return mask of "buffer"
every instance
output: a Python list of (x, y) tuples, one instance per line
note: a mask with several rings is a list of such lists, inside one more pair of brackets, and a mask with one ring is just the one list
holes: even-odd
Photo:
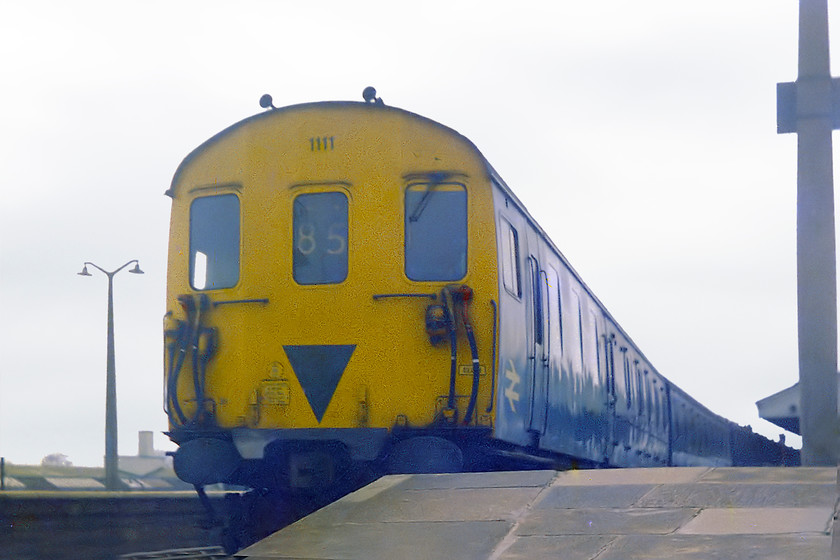
[(348, 363), (357, 345), (284, 345), (284, 350), (313, 411), (319, 423), (320, 423)]

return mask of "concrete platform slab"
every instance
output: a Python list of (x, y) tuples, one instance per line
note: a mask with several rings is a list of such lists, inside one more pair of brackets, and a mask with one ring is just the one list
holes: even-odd
[(479, 559), (500, 560), (561, 558), (568, 560), (738, 559), (742, 558), (793, 559), (830, 558), (832, 525), (837, 500), (836, 469), (807, 468), (655, 468), (564, 472), (545, 471), (443, 475), (401, 475), (385, 477), (240, 552), (237, 558), (284, 559)]
[(633, 508), (627, 509), (601, 509), (590, 509), (534, 510), (524, 519), (516, 530), (516, 534), (522, 536), (591, 535), (671, 534), (697, 516), (700, 510), (696, 509)]
[(589, 560), (594, 558), (612, 542), (617, 537), (603, 536), (534, 536), (521, 536), (508, 548), (493, 560), (524, 560), (547, 559), (578, 560)]
[(644, 485), (629, 484), (625, 485), (555, 486), (550, 487), (540, 502), (536, 507), (543, 509), (570, 508), (591, 508), (595, 507), (608, 508), (626, 508), (635, 504), (645, 496), (658, 487), (654, 485)]
[(728, 508), (726, 509), (705, 509), (678, 530), (679, 534), (699, 534), (714, 535), (737, 534), (783, 534), (800, 533), (825, 534), (829, 532), (834, 513), (833, 508)]
[(795, 508), (808, 507), (833, 507), (837, 498), (837, 493), (834, 484), (782, 484), (704, 483), (663, 485), (652, 490), (635, 504), (640, 507), (688, 507), (711, 508), (752, 508), (775, 507)]
[(713, 469), (709, 469), (698, 479), (704, 482), (755, 483), (767, 484), (772, 483), (781, 483), (836, 484), (836, 471), (830, 468), (810, 467), (782, 468), (754, 467), (720, 467)]
[(485, 488), (413, 490), (400, 488), (398, 492), (383, 493), (374, 500), (346, 504), (340, 508), (326, 508), (313, 514), (319, 522), (326, 524), (350, 522), (357, 523), (378, 523), (437, 521), (485, 521), (510, 519), (512, 512), (525, 509), (542, 489), (527, 487), (525, 488)]
[(606, 484), (613, 485), (666, 484), (689, 483), (697, 481), (714, 470), (708, 467), (663, 467), (659, 468), (598, 469), (565, 471), (559, 472), (553, 483), (554, 486), (588, 486)]
[(350, 560), (354, 559), (387, 560), (420, 558), (429, 559), (455, 559), (486, 558), (492, 553), (493, 547), (509, 532), (510, 524), (499, 521), (484, 522), (444, 522), (359, 524), (351, 523), (330, 526), (294, 525), (248, 548), (247, 557), (253, 559), (287, 559)]
[(553, 481), (557, 476), (557, 471), (549, 470), (537, 470), (535, 471), (514, 471), (479, 473), (444, 474), (425, 476), (419, 476), (401, 475), (407, 477), (401, 488), (415, 490), (432, 489), (471, 488), (501, 488), (544, 487)]
[(635, 536), (618, 537), (598, 556), (597, 560), (778, 560), (826, 560), (830, 558), (831, 537), (810, 535), (794, 538), (775, 536), (756, 537), (740, 535), (711, 536), (699, 535), (677, 535), (659, 536), (641, 535)]

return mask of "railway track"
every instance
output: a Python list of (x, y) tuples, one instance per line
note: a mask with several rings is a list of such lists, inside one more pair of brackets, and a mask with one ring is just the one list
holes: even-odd
[[(219, 528), (209, 526), (206, 513), (195, 493), (145, 493), (13, 492), (0, 492), (0, 560), (79, 560), (114, 560), (133, 551), (157, 551), (158, 556), (127, 556), (127, 558), (165, 558), (163, 551), (173, 551), (171, 558), (192, 558), (183, 554), (193, 546), (197, 558), (225, 558), (220, 553), (221, 548), (210, 545), (220, 545)], [(223, 495), (212, 494), (209, 499), (219, 511), (223, 511)], [(173, 556), (180, 549), (182, 555)]]

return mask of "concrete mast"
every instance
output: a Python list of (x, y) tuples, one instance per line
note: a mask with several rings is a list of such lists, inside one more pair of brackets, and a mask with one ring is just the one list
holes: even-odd
[(799, 380), (801, 394), (800, 427), (803, 438), (802, 465), (838, 465), (837, 370), (837, 324), (834, 203), (832, 163), (832, 131), (836, 126), (838, 112), (832, 90), (840, 91), (837, 82), (830, 77), (827, 0), (800, 0), (799, 29), (799, 69), (797, 81), (792, 84), (779, 84), (778, 127), (780, 133), (796, 131), (798, 138), (797, 206), (797, 245)]

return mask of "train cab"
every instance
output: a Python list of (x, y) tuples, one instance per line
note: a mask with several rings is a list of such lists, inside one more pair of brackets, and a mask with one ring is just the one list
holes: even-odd
[[(236, 478), (237, 461), (272, 461), (272, 467), (285, 472), (291, 464), (323, 462), (339, 448), (349, 461), (371, 461), (381, 456), (394, 431), (454, 426), (492, 429), (493, 337), (497, 280), (491, 185), (482, 157), (470, 142), (447, 128), (407, 112), (374, 104), (323, 103), (266, 111), (219, 134), (185, 158), (170, 187), (172, 210), (167, 309), (167, 406), (173, 438), (181, 445), (175, 461), (184, 477), (202, 481)], [(436, 312), (457, 336), (429, 334)], [(207, 461), (206, 453), (212, 449), (217, 459)], [(206, 464), (221, 465), (208, 474)]]

